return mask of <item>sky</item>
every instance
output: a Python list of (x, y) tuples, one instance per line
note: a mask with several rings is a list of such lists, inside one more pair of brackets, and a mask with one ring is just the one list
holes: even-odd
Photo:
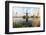
[(16, 8), (15, 8), (17, 12), (26, 13), (26, 10), (29, 14), (32, 10), (32, 8), (26, 7), (18, 7)]
[(14, 17), (17, 13), (19, 17), (20, 14), (21, 16), (25, 14), (26, 15), (25, 13), (27, 12), (27, 13), (31, 14), (33, 10), (36, 11), (35, 9), (37, 8), (31, 7), (14, 7), (13, 10), (13, 15)]

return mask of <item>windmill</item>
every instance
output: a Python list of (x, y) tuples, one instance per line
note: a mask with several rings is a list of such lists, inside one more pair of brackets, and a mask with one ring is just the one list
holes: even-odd
[[(28, 12), (28, 10), (31, 8), (26, 8), (25, 12), (27, 13), (23, 13), (26, 14), (26, 23), (28, 23), (28, 14), (31, 14), (29, 13)], [(24, 8), (23, 9), (24, 11)]]

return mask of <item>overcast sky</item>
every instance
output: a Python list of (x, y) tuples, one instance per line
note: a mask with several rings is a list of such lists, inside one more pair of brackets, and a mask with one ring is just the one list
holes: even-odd
[(33, 9), (35, 10), (37, 8), (29, 7), (14, 7), (13, 10), (13, 16), (17, 15), (16, 14), (16, 13), (20, 15), (22, 15), (26, 13), (27, 11), (30, 15), (32, 13)]

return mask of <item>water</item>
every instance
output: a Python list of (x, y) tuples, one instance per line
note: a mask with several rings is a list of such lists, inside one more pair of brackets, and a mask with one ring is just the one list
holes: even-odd
[[(13, 19), (14, 21), (12, 22), (20, 23), (24, 23), (22, 22), (26, 23), (26, 19), (20, 18), (15, 18)], [(32, 18), (29, 18), (28, 21), (28, 23), (31, 23), (32, 22)]]
[[(23, 26), (27, 27), (26, 26), (29, 26), (29, 27), (40, 27), (40, 18), (28, 18), (28, 22), (26, 22), (26, 19), (23, 19), (23, 18), (14, 18), (13, 21), (14, 22), (14, 27), (19, 27), (19, 24), (22, 24), (20, 25), (22, 28)], [(18, 25), (16, 26), (17, 23)], [(22, 25), (23, 25), (23, 26)]]

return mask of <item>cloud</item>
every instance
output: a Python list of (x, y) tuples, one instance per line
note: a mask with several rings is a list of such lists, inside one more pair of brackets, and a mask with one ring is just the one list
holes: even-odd
[(38, 12), (38, 8), (30, 7), (14, 7), (13, 10), (13, 16), (17, 16), (15, 15), (20, 16), (26, 15), (26, 12), (30, 13), (27, 15), (32, 16), (33, 14), (37, 15), (38, 14), (34, 14)]

